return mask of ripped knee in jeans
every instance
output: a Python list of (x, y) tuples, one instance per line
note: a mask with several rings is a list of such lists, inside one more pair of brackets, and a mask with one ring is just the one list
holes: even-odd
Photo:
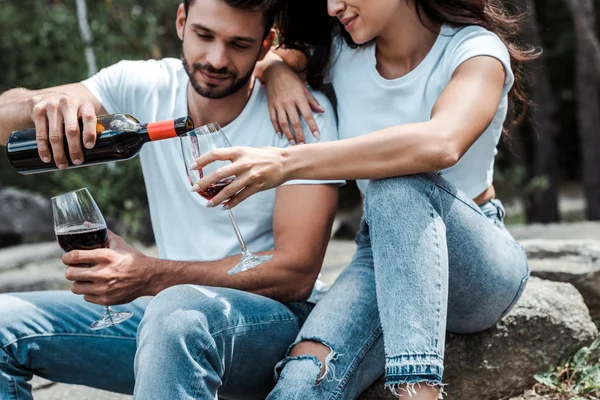
[(296, 361), (308, 360), (312, 360), (320, 370), (316, 377), (315, 384), (318, 385), (324, 380), (328, 382), (341, 380), (336, 377), (334, 361), (341, 355), (334, 351), (333, 347), (327, 343), (317, 338), (302, 338), (290, 346), (288, 353), (285, 358), (276, 365), (275, 370), (275, 379), (277, 380), (283, 368)]

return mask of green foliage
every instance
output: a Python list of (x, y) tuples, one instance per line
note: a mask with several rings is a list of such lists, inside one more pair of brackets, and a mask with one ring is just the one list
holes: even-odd
[(549, 371), (535, 375), (535, 379), (542, 385), (549, 389), (564, 395), (571, 399), (579, 400), (584, 399), (597, 399), (600, 395), (600, 361), (597, 351), (600, 345), (600, 336), (588, 347), (584, 347), (577, 351), (575, 355), (557, 367), (553, 367)]
[[(0, 30), (2, 36), (0, 42), (0, 92), (15, 87), (35, 89), (76, 82), (86, 78), (87, 67), (84, 55), (84, 46), (80, 35), (74, 1), (0, 0)], [(100, 1), (88, 1), (88, 19), (94, 41), (94, 49), (99, 69), (124, 59), (141, 59), (169, 56), (178, 57), (180, 52), (179, 40), (176, 35), (174, 21), (179, 1), (104, 0)], [(9, 166), (4, 149), (0, 149), (0, 186), (9, 186), (37, 192), (47, 197), (86, 186), (95, 198), (106, 217), (121, 226), (121, 233), (132, 238), (141, 232), (140, 222), (147, 209), (146, 192), (138, 160), (120, 162), (110, 166), (102, 166), (28, 176), (19, 175)]]

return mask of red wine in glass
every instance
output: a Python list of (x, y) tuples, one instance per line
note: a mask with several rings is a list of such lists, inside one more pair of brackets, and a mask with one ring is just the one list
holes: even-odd
[[(93, 198), (87, 190), (84, 188), (52, 197), (52, 203), (55, 233), (60, 247), (66, 252), (74, 250), (91, 250), (108, 247), (108, 234), (106, 222)], [(101, 319), (89, 326), (91, 330), (103, 329), (120, 323), (132, 317), (132, 312), (116, 312), (107, 306)], [(79, 264), (78, 267), (90, 267), (86, 264)]]
[(219, 181), (203, 190), (199, 191), (199, 194), (206, 199), (210, 200), (218, 194), (227, 186), (232, 182), (233, 182), (234, 178), (226, 178)]
[(69, 252), (73, 250), (90, 250), (107, 247), (108, 237), (108, 231), (106, 226), (101, 224), (85, 223), (81, 225), (69, 226), (70, 225), (56, 227), (55, 231), (57, 239), (59, 245), (65, 252)]

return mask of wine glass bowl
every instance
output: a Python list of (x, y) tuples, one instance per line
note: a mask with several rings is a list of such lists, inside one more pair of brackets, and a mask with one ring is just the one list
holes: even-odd
[[(66, 193), (52, 198), (52, 203), (55, 234), (59, 245), (65, 252), (76, 250), (90, 250), (108, 247), (108, 230), (103, 216), (91, 195), (86, 188)], [(133, 314), (129, 312), (116, 312), (107, 306), (101, 319), (91, 324), (90, 329), (95, 330), (103, 329), (120, 323), (130, 318)], [(89, 265), (78, 265), (78, 267), (89, 267)]]
[[(201, 169), (189, 169), (195, 160), (203, 154), (205, 154), (214, 149), (232, 147), (225, 135), (222, 131), (218, 123), (211, 123), (188, 132), (180, 138), (182, 153), (186, 170), (190, 184), (193, 185), (205, 175), (207, 175), (220, 168), (230, 164), (230, 161), (223, 161), (219, 160), (215, 161)], [(248, 251), (243, 237), (231, 210), (229, 208), (227, 211), (242, 252), (242, 257), (239, 263), (228, 272), (229, 275), (244, 271), (255, 267), (271, 259), (273, 255), (255, 255)], [(234, 175), (221, 180), (198, 192), (198, 194), (207, 200), (210, 200), (231, 183), (235, 179)]]

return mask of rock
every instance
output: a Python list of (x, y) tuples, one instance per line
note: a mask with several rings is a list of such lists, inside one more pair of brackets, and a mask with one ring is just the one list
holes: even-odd
[(540, 224), (520, 225), (508, 226), (509, 231), (517, 240), (528, 239), (568, 239), (572, 240), (591, 239), (596, 239), (600, 238), (600, 222), (596, 222), (586, 221), (588, 222), (566, 223)]
[(60, 258), (48, 260), (38, 261), (27, 265), (19, 269), (7, 271), (0, 275), (0, 293), (17, 292), (43, 290), (53, 290), (70, 289), (70, 282), (65, 279), (65, 265), (61, 262)]
[(16, 237), (29, 238), (32, 240), (51, 240), (54, 236), (53, 221), (51, 201), (33, 193), (9, 188), (0, 189), (0, 234), (6, 235), (7, 239), (0, 241), (0, 247), (16, 244), (13, 239)]
[[(529, 388), (535, 383), (533, 375), (559, 363), (562, 358), (569, 356), (580, 347), (590, 344), (599, 332), (591, 319), (581, 296), (573, 286), (566, 283), (552, 282), (532, 277), (522, 297), (510, 313), (494, 327), (481, 333), (469, 335), (459, 335), (447, 334), (444, 381), (447, 385), (445, 389), (448, 394), (447, 398), (454, 400), (495, 400), (520, 393)], [(383, 389), (383, 379), (362, 394), (360, 400), (381, 400), (394, 399), (390, 392)]]
[(532, 275), (549, 280), (570, 283), (577, 288), (582, 295), (593, 319), (600, 319), (600, 240), (540, 240), (536, 239), (520, 241), (527, 249)]
[(16, 246), (0, 249), (0, 271), (20, 268), (35, 261), (42, 261), (51, 258), (60, 258), (63, 252), (56, 241), (41, 243)]

